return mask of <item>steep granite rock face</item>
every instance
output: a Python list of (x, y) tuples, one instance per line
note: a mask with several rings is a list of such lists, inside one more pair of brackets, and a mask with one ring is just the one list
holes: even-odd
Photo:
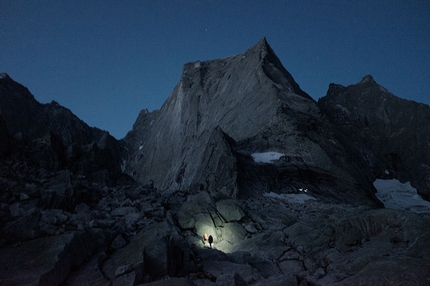
[[(356, 203), (370, 201), (365, 191), (373, 188), (361, 173), (354, 160), (336, 139), (329, 123), (321, 115), (315, 101), (303, 91), (286, 70), (264, 38), (244, 53), (223, 59), (185, 64), (179, 83), (160, 110), (155, 113), (141, 112), (133, 129), (125, 138), (130, 150), (126, 162), (126, 171), (143, 184), (151, 180), (158, 189), (171, 191), (182, 190), (193, 192), (209, 189), (213, 196), (245, 197), (270, 191), (283, 192), (297, 192), (301, 189), (307, 189), (316, 196)], [(276, 152), (280, 158), (266, 162), (257, 162), (251, 158), (253, 154), (272, 154), (267, 152)]]
[(369, 74), (358, 83), (347, 87), (331, 84), (326, 96), (320, 99), (318, 104), (321, 109), (343, 134), (344, 141), (349, 144), (356, 153), (366, 161), (366, 167), (372, 172), (368, 175), (372, 181), (378, 178), (385, 179), (396, 178), (403, 182), (411, 181), (412, 185), (417, 188), (419, 194), (428, 200), (430, 199), (430, 106), (397, 97), (375, 82)]

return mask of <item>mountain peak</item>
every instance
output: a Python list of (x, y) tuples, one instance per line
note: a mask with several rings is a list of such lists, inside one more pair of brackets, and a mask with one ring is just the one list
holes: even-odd
[(10, 78), (8, 74), (3, 72), (4, 73), (0, 73), (0, 79), (10, 79)]
[(371, 74), (364, 76), (360, 82), (359, 83), (359, 84), (366, 83), (376, 83), (371, 75), (369, 75)]
[(265, 74), (275, 83), (280, 85), (289, 86), (291, 91), (309, 100), (313, 100), (308, 94), (301, 89), (292, 76), (285, 68), (280, 60), (276, 54), (267, 41), (265, 37), (263, 37), (252, 47), (245, 52), (244, 56), (254, 60), (255, 62), (256, 58), (261, 64)]
[(267, 41), (266, 37), (262, 37), (253, 48), (256, 48), (260, 50), (266, 50), (270, 47)]
[(249, 56), (259, 55), (259, 59), (263, 59), (267, 57), (269, 55), (274, 55), (274, 53), (272, 49), (268, 43), (265, 37), (263, 37), (253, 46), (246, 51), (245, 54), (247, 54)]
[(362, 78), (362, 80), (356, 85), (366, 85), (371, 86), (378, 89), (383, 92), (388, 92), (388, 90), (384, 87), (377, 83), (370, 74)]

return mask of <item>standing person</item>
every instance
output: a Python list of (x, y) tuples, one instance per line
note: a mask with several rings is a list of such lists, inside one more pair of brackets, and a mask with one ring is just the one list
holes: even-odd
[(208, 242), (209, 240), (210, 248), (212, 248), (213, 239), (212, 235), (209, 235)]

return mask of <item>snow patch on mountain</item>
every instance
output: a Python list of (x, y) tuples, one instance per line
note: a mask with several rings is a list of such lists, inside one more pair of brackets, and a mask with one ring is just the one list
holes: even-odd
[(350, 114), (350, 111), (346, 108), (340, 104), (336, 104), (337, 109), (338, 108), (344, 113), (348, 115)]
[(430, 202), (424, 200), (417, 192), (415, 188), (411, 186), (410, 182), (402, 183), (395, 179), (388, 180), (376, 179), (373, 184), (377, 190), (376, 197), (384, 204), (385, 208), (397, 209), (406, 210), (416, 213), (430, 213)]
[(259, 163), (273, 163), (273, 161), (278, 160), (283, 156), (286, 154), (275, 152), (270, 151), (272, 152), (255, 153), (251, 154), (252, 158), (253, 158), (254, 162)]

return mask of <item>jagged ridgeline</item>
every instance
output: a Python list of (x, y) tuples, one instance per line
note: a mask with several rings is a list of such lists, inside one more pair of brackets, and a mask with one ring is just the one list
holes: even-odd
[(429, 202), (420, 198), (430, 200), (430, 108), (426, 105), (398, 98), (381, 86), (369, 75), (356, 84), (348, 86), (330, 84), (327, 94), (317, 102), (301, 90), (264, 38), (244, 53), (226, 58), (185, 64), (179, 82), (160, 110), (140, 112), (132, 129), (123, 140), (117, 140), (104, 131), (90, 127), (71, 112), (54, 101), (49, 104), (40, 104), (26, 88), (5, 74), (0, 74), (0, 262), (0, 285), (138, 285), (149, 282), (153, 285), (397, 285), (428, 285), (430, 264)]

